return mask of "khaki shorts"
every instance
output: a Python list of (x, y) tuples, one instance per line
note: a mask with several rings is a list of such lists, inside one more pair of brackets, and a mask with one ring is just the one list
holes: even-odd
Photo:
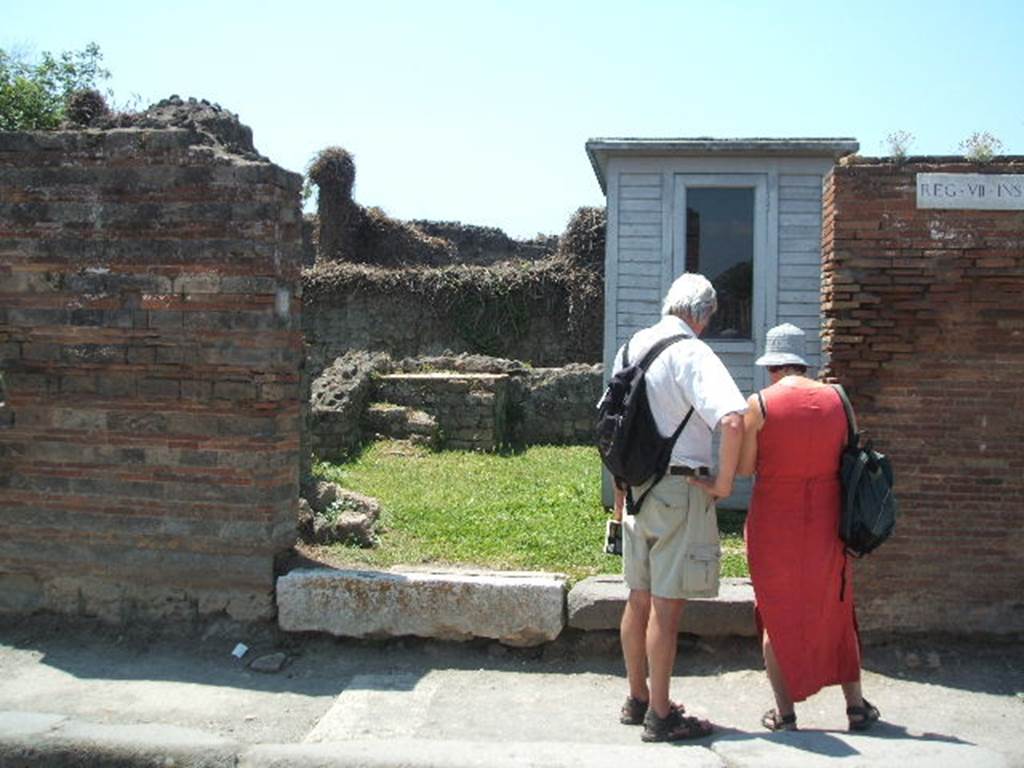
[[(624, 515), (623, 534), (624, 580), (630, 589), (649, 591), (653, 596), (671, 599), (713, 597), (718, 595), (721, 549), (714, 501), (702, 488), (692, 485), (683, 476), (666, 476), (651, 490), (637, 515)], [(632, 489), (636, 500), (645, 487)]]

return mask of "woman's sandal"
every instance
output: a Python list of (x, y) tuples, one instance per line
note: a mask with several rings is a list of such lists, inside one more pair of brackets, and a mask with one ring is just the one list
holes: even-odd
[(779, 715), (776, 709), (773, 708), (764, 713), (761, 720), (762, 725), (770, 731), (793, 731), (798, 730), (796, 722), (796, 717), (795, 712), (787, 715)]
[(849, 731), (863, 731), (867, 730), (876, 722), (880, 719), (880, 711), (866, 699), (862, 699), (863, 706), (851, 706), (847, 707), (846, 712), (849, 722)]

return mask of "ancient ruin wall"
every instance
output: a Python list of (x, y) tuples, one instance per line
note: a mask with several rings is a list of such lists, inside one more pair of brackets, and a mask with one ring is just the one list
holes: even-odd
[(457, 353), (479, 353), (517, 359), (543, 366), (599, 361), (603, 328), (603, 278), (605, 215), (603, 209), (581, 208), (572, 216), (563, 237), (539, 237), (527, 242), (513, 240), (499, 229), (463, 225), (457, 222), (398, 221), (378, 209), (361, 206), (351, 198), (356, 171), (353, 156), (341, 147), (328, 147), (311, 162), (310, 177), (318, 188), (318, 211), (309, 240), (316, 250), (315, 262), (304, 274), (304, 329), (315, 373), (352, 350), (373, 350), (403, 357)]
[(190, 128), (0, 134), (0, 358), (7, 397), (0, 418), (0, 613), (44, 609), (123, 622), (136, 617), (164, 617), (184, 621), (222, 613), (239, 620), (263, 619), (273, 614), (273, 558), (295, 541), (298, 482), (300, 332), (300, 178), (250, 154), (233, 154)]
[[(479, 353), (526, 361), (536, 366), (557, 366), (572, 362), (594, 362), (600, 359), (601, 326), (600, 279), (577, 270), (560, 271), (559, 267), (527, 266), (505, 286), (493, 278), (493, 271), (480, 268), (455, 267), (444, 270), (378, 270), (357, 265), (339, 265), (333, 270), (307, 270), (303, 287), (308, 300), (304, 310), (304, 329), (313, 359), (328, 363), (352, 350), (385, 351), (397, 358), (454, 353)], [(504, 271), (511, 275), (517, 267), (507, 264)], [(586, 294), (576, 288), (584, 282)]]
[(848, 386), (862, 426), (880, 449), (892, 456), (902, 514), (895, 537), (855, 567), (861, 625), (878, 630), (1012, 633), (1024, 631), (1024, 388), (1024, 211), (917, 209), (916, 173), (1024, 173), (1024, 161), (1012, 158), (985, 166), (925, 159), (898, 167), (886, 162), (847, 162), (833, 170), (824, 193), (823, 270), (824, 348), (832, 363), (827, 373)]

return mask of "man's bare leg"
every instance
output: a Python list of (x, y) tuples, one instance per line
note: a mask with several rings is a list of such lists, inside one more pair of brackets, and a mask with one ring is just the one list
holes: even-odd
[(629, 687), (630, 696), (641, 701), (649, 701), (650, 695), (647, 680), (646, 640), (650, 615), (651, 599), (650, 592), (643, 590), (630, 590), (620, 627), (620, 636)]
[(651, 614), (648, 626), (646, 648), (649, 670), (650, 684), (650, 705), (659, 718), (668, 717), (670, 707), (669, 688), (675, 660), (678, 640), (678, 624), (686, 601), (679, 599), (670, 599), (653, 596), (651, 600)]

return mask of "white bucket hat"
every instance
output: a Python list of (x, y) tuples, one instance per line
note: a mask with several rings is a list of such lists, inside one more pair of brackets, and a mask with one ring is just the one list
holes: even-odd
[(785, 323), (769, 329), (766, 335), (765, 353), (754, 362), (759, 366), (773, 366), (796, 365), (810, 367), (804, 358), (805, 350), (805, 332), (791, 323)]

